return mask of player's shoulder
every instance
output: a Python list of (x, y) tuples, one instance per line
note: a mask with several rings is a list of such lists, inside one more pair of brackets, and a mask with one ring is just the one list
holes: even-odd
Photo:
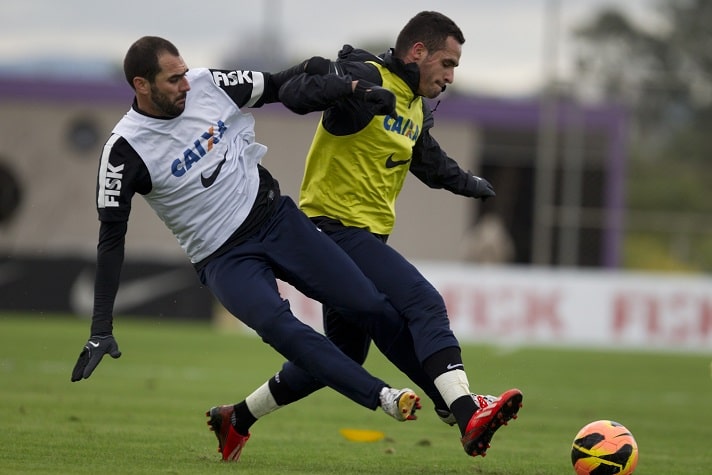
[(128, 140), (122, 135), (118, 133), (113, 132), (106, 142), (105, 147), (110, 149), (112, 154), (117, 154), (126, 156), (131, 155), (135, 155), (136, 153), (134, 149), (130, 144)]

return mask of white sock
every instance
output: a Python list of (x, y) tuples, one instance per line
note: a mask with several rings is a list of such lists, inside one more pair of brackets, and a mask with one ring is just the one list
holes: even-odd
[(448, 407), (457, 399), (463, 396), (469, 396), (471, 393), (469, 387), (468, 379), (465, 371), (458, 369), (446, 372), (437, 377), (434, 381), (436, 387), (442, 396)]
[(268, 382), (266, 382), (252, 393), (246, 397), (245, 402), (251, 414), (257, 419), (274, 411), (280, 408), (270, 391)]

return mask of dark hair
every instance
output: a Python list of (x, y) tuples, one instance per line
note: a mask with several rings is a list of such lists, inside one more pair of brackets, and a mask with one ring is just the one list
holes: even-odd
[(412, 45), (418, 42), (422, 42), (430, 53), (436, 52), (445, 48), (447, 38), (451, 36), (461, 44), (465, 42), (464, 35), (458, 26), (448, 17), (440, 13), (432, 11), (422, 11), (413, 17), (403, 28), (400, 32), (397, 38), (394, 51), (395, 56), (401, 58), (405, 56)]
[(129, 48), (125, 56), (123, 65), (125, 77), (130, 86), (134, 89), (133, 80), (134, 77), (142, 77), (153, 83), (157, 74), (160, 72), (160, 68), (158, 58), (162, 53), (166, 52), (174, 56), (180, 56), (178, 49), (169, 40), (154, 36), (144, 36), (133, 43)]

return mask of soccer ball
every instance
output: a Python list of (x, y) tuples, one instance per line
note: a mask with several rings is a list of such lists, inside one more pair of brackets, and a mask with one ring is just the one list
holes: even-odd
[(576, 435), (572, 445), (571, 456), (573, 467), (577, 475), (629, 475), (633, 473), (638, 461), (638, 446), (631, 432), (624, 426), (614, 421), (608, 420), (600, 420), (587, 424)]

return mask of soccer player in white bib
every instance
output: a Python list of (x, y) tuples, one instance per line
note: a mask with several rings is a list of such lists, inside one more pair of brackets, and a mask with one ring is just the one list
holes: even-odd
[[(311, 376), (370, 410), (379, 407), (399, 421), (413, 419), (419, 406), (418, 397), (411, 389), (395, 389), (368, 373), (324, 336), (298, 320), (278, 292), (276, 278), (289, 283), (308, 296), (345, 313), (386, 346), (404, 324), (396, 311), (340, 247), (316, 227), (289, 197), (280, 195), (278, 183), (260, 163), (267, 149), (255, 140), (254, 119), (245, 109), (279, 101), (278, 90), (290, 78), (318, 65), (323, 58), (313, 58), (276, 74), (245, 70), (189, 69), (173, 44), (161, 37), (146, 36), (131, 45), (124, 59), (124, 73), (136, 96), (130, 109), (117, 123), (103, 149), (99, 164), (96, 202), (100, 224), (93, 314), (89, 336), (72, 371), (72, 382), (89, 378), (105, 354), (118, 358), (121, 354), (113, 332), (113, 305), (118, 289), (132, 199), (140, 194), (170, 230), (191, 261), (201, 281), (226, 308), (287, 359), (308, 371)], [(231, 413), (218, 406), (207, 412), (224, 460), (237, 460), (248, 437), (235, 432)], [(350, 78), (340, 78), (340, 94), (355, 95), (388, 113), (394, 106), (380, 90), (365, 92)], [(239, 378), (240, 361), (224, 368)]]

